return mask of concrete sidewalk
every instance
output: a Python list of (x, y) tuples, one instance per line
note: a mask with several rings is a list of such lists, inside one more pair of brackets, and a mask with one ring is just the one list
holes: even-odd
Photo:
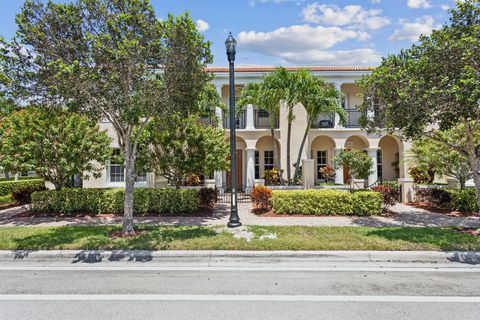
[[(344, 216), (316, 216), (294, 217), (283, 216), (275, 217), (259, 217), (251, 212), (251, 204), (241, 203), (239, 207), (239, 215), (243, 225), (280, 226), (340, 226), (393, 227), (397, 226), (414, 227), (439, 227), (454, 226), (472, 228), (480, 228), (480, 217), (454, 217), (431, 212), (401, 204), (394, 205), (391, 209), (395, 214), (391, 216), (374, 216), (366, 217)], [(84, 226), (121, 224), (123, 217), (86, 217), (82, 218), (62, 217), (21, 217), (20, 215), (26, 211), (26, 207), (17, 207), (0, 211), (0, 227), (27, 226)], [(134, 221), (137, 224), (190, 226), (207, 226), (226, 225), (229, 217), (229, 204), (218, 204), (212, 216), (206, 217), (136, 217)]]

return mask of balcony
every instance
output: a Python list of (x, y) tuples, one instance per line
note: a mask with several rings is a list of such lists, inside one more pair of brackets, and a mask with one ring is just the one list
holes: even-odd
[[(271, 122), (270, 124), (271, 118), (269, 112), (265, 110), (261, 109), (257, 110), (254, 110), (254, 127), (257, 129), (270, 129), (271, 127)], [(279, 120), (278, 116), (274, 119), (273, 123), (275, 129), (279, 129)]]
[(208, 126), (216, 126), (218, 121), (215, 114), (215, 111), (209, 111), (200, 117), (199, 118), (199, 122), (201, 125)]
[[(244, 110), (239, 111), (236, 116), (236, 122), (235, 120), (236, 125), (236, 129), (245, 129), (246, 127), (246, 111)], [(226, 129), (230, 129), (230, 124), (229, 115), (226, 113), (224, 113), (223, 116), (224, 121), (223, 122), (223, 127)]]
[(314, 120), (312, 124), (312, 128), (334, 128), (335, 118), (335, 113), (322, 113), (315, 119)]
[(365, 114), (363, 111), (359, 111), (356, 109), (345, 109), (345, 110), (347, 114), (347, 122), (345, 126), (347, 128), (362, 128), (360, 121), (361, 117)]

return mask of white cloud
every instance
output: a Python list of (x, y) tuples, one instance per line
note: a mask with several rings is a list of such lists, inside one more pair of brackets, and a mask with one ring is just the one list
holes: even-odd
[(284, 52), (280, 55), (285, 61), (298, 64), (338, 65), (377, 65), (381, 60), (381, 55), (377, 53), (374, 49), (368, 48), (360, 48), (362, 49), (344, 50), (312, 50), (297, 52)]
[(442, 4), (441, 7), (442, 10), (447, 11), (451, 9), (450, 5), (446, 4)]
[(196, 21), (196, 25), (197, 29), (201, 32), (207, 31), (210, 27), (208, 23), (205, 21), (201, 19), (200, 19)]
[(407, 0), (407, 5), (409, 8), (416, 9), (422, 8), (425, 9), (433, 7), (429, 0)]
[(269, 32), (243, 31), (238, 36), (239, 48), (253, 52), (259, 53), (275, 57), (279, 57), (288, 62), (300, 64), (337, 64), (341, 65), (362, 64), (371, 64), (379, 62), (381, 56), (371, 48), (348, 50), (326, 50), (339, 43), (349, 40), (363, 41), (369, 37), (368, 33), (334, 27), (315, 26), (305, 25), (294, 25), (289, 27), (283, 27)]
[(381, 0), (371, 0), (369, 1), (373, 4), (377, 4), (381, 2)]
[(330, 26), (342, 26), (361, 29), (376, 30), (390, 24), (390, 20), (382, 15), (382, 10), (374, 9), (368, 10), (364, 9), (359, 5), (349, 5), (342, 8), (335, 5), (329, 5), (321, 4), (316, 2), (305, 7), (302, 13), (305, 21)]
[(417, 41), (422, 34), (427, 35), (431, 33), (433, 29), (440, 27), (435, 24), (434, 18), (431, 16), (423, 16), (412, 21), (404, 19), (400, 20), (400, 28), (397, 28), (394, 32), (389, 38), (390, 41), (398, 41), (407, 40), (412, 42)]

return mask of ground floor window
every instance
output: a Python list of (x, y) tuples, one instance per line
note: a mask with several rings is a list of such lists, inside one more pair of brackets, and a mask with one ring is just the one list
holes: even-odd
[(317, 151), (317, 179), (322, 180), (324, 179), (324, 175), (320, 172), (321, 169), (327, 166), (328, 162), (327, 155), (327, 150), (321, 150)]
[(264, 151), (264, 170), (271, 170), (274, 168), (274, 164), (273, 151)]
[(260, 179), (260, 153), (259, 151), (255, 151), (255, 179)]
[[(123, 164), (119, 162), (120, 149), (114, 149), (112, 152), (112, 156), (110, 160), (109, 169), (109, 177), (111, 183), (121, 183), (125, 182), (125, 169)], [(136, 182), (147, 182), (147, 174), (143, 172), (137, 172)]]
[(377, 170), (379, 182), (383, 180), (383, 160), (382, 151), (383, 150), (379, 149), (377, 151)]

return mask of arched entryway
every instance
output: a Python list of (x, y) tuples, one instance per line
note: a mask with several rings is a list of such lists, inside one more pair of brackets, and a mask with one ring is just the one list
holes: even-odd
[(402, 149), (401, 143), (398, 138), (389, 135), (381, 138), (379, 142), (379, 148), (377, 152), (377, 164), (378, 178), (382, 181), (395, 181), (402, 176), (401, 171), (400, 161), (400, 157)]
[[(348, 138), (345, 143), (344, 148), (346, 150), (358, 150), (367, 152), (369, 145), (368, 139), (365, 139), (367, 138), (361, 136), (353, 135)], [(347, 184), (349, 182), (350, 178), (349, 171), (347, 167), (343, 167), (343, 183)]]
[(328, 166), (333, 166), (334, 150), (336, 146), (334, 141), (331, 137), (327, 136), (318, 136), (312, 141), (310, 149), (311, 151), (311, 159), (314, 159), (315, 162), (314, 166), (315, 170), (314, 177), (316, 182), (325, 181), (325, 177), (323, 175), (320, 171), (321, 168)]
[(275, 138), (275, 147), (271, 136), (264, 136), (257, 140), (255, 147), (255, 179), (262, 179), (264, 174), (265, 170), (269, 170), (275, 168), (273, 167), (279, 168), (281, 150), (279, 141)]

